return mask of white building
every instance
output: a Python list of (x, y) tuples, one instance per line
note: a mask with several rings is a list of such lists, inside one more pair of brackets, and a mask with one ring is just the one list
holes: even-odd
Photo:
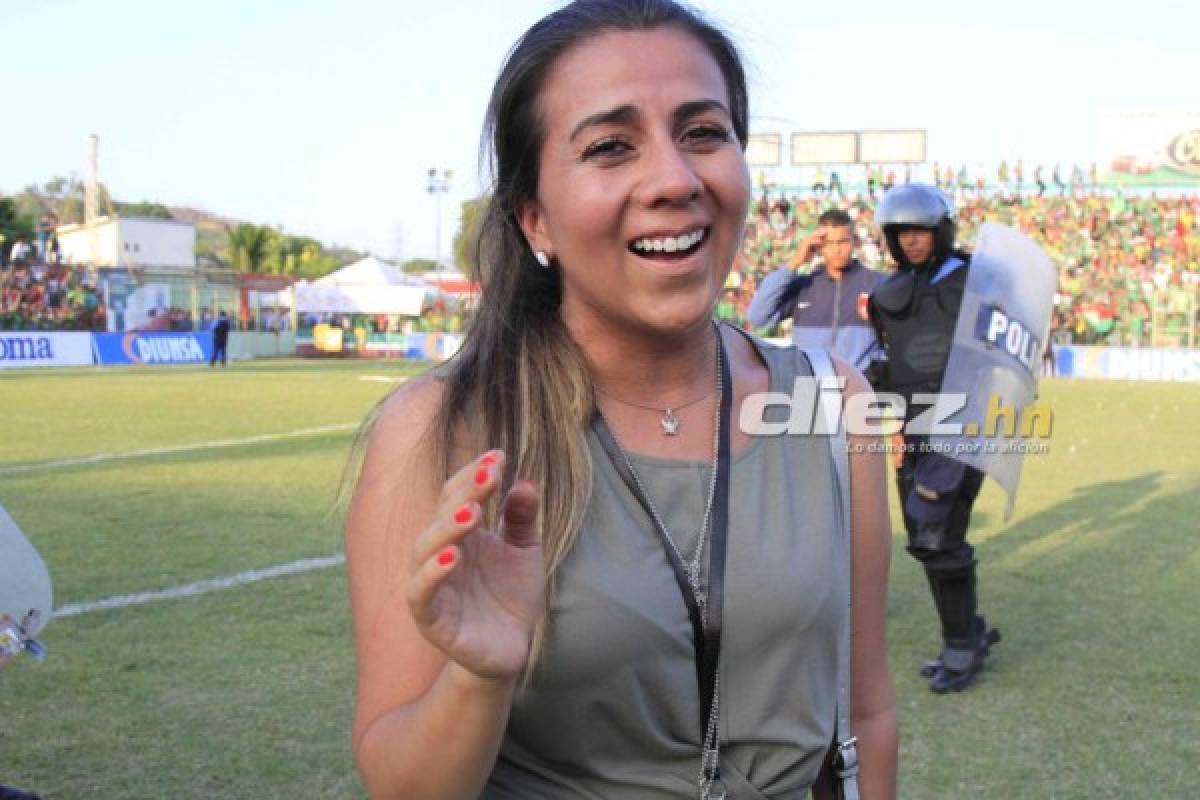
[(194, 269), (196, 265), (195, 251), (196, 231), (192, 223), (156, 218), (116, 218), (100, 217), (91, 228), (77, 224), (60, 226), (56, 231), (63, 263), (104, 267), (145, 268), (179, 268)]

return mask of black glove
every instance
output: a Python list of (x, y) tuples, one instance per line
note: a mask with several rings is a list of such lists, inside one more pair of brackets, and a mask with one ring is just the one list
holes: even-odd
[(887, 385), (888, 379), (888, 362), (884, 360), (872, 360), (863, 371), (864, 376), (873, 389), (877, 391)]

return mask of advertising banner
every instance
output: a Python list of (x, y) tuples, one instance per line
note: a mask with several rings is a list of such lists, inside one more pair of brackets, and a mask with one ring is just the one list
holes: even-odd
[(87, 366), (93, 363), (91, 333), (78, 332), (12, 331), (14, 332), (0, 332), (0, 369), (12, 368), (37, 367)]
[(168, 328), (170, 288), (166, 283), (146, 283), (138, 286), (127, 295), (124, 319), (125, 326), (123, 330), (159, 330)]
[(102, 286), (106, 306), (108, 310), (107, 319), (107, 330), (111, 332), (125, 331), (126, 327), (126, 312), (130, 297), (136, 289), (136, 283), (126, 270), (105, 270), (103, 273)]
[(382, 338), (378, 336), (365, 337), (365, 343), (355, 348), (346, 348), (342, 338), (342, 329), (325, 325), (314, 326), (311, 336), (297, 336), (296, 341), (296, 353), (305, 356), (328, 354), (342, 354), (373, 358), (405, 358), (422, 360), (443, 361), (453, 356), (462, 345), (464, 338), (462, 333), (430, 333), (390, 334)]
[(748, 165), (756, 167), (776, 167), (782, 163), (782, 137), (780, 133), (749, 134), (745, 156)]
[(894, 130), (892, 131), (864, 131), (859, 134), (859, 160), (864, 163), (923, 163), (926, 159), (926, 130)]
[(1107, 110), (1099, 116), (1098, 142), (1102, 168), (1109, 182), (1129, 185), (1162, 186), (1200, 186), (1200, 108), (1186, 109)]
[[(402, 347), (402, 354), (404, 358), (443, 361), (454, 355), (461, 345), (464, 338), (462, 334), (446, 333), (425, 333), (423, 334), (407, 334)], [(395, 348), (395, 345), (377, 344), (370, 341), (367, 345), (367, 353), (371, 354), (374, 349), (385, 353), (389, 348)]]
[(210, 332), (194, 333), (137, 332), (96, 334), (94, 340), (96, 363), (103, 365), (143, 365), (208, 363), (212, 354), (212, 336)]
[(1060, 377), (1125, 380), (1179, 382), (1200, 382), (1200, 350), (1145, 348), (1120, 348), (1073, 346), (1060, 346), (1055, 348), (1056, 369)]

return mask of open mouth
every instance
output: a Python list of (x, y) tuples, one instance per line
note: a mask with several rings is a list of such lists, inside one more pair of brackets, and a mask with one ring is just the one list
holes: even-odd
[(650, 237), (635, 240), (629, 244), (628, 249), (636, 255), (654, 260), (669, 261), (684, 259), (698, 250), (708, 238), (710, 228), (704, 227), (676, 236)]

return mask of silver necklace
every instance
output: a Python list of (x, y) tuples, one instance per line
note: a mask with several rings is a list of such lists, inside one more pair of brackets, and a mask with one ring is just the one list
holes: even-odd
[[(689, 586), (701, 610), (702, 619), (706, 619), (706, 594), (702, 580), (703, 556), (711, 526), (711, 516), (717, 481), (717, 464), (719, 445), (721, 404), (719, 399), (714, 412), (714, 430), (710, 478), (704, 514), (691, 559), (685, 560), (673, 537), (663, 522), (662, 518), (623, 446), (617, 440), (617, 446), (634, 480), (646, 501), (655, 522), (665, 537), (679, 561), (685, 565)], [(719, 398), (723, 385), (721, 374), (721, 354), (718, 346), (716, 360), (716, 392)]]
[(677, 436), (681, 426), (681, 422), (675, 413), (702, 401), (712, 396), (713, 391), (708, 391), (703, 395), (678, 405), (663, 407), (654, 406), (635, 403), (621, 399), (596, 387), (595, 391), (599, 394), (621, 404), (640, 409), (661, 413), (660, 425), (665, 436)]
[[(690, 560), (685, 561), (674, 539), (671, 535), (625, 450), (614, 435), (613, 439), (628, 469), (647, 504), (653, 519), (679, 561), (684, 564), (689, 588), (699, 609), (702, 621), (707, 622), (707, 597), (702, 575), (703, 555), (711, 526), (711, 517), (716, 488), (720, 439), (721, 394), (723, 387), (721, 363), (721, 349), (718, 341), (716, 360), (716, 392), (718, 399), (714, 415), (714, 434), (710, 478), (704, 516), (697, 537), (697, 542)], [(701, 762), (697, 780), (700, 800), (725, 800), (727, 791), (723, 781), (716, 777), (720, 753), (719, 728), (720, 675), (719, 669), (714, 679), (711, 712), (701, 745)]]

